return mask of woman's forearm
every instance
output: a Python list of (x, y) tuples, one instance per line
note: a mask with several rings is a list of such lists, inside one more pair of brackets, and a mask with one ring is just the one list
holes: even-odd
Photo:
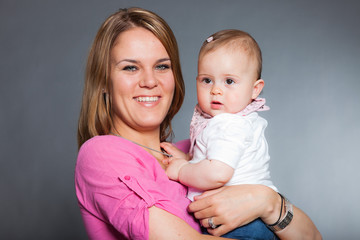
[[(282, 230), (274, 233), (281, 239), (292, 239), (290, 240), (297, 239), (322, 239), (321, 235), (312, 221), (302, 210), (293, 205), (293, 217), (290, 223)], [(280, 208), (282, 207), (281, 203), (281, 198), (277, 196), (276, 198), (272, 197), (267, 201), (269, 207), (265, 209), (270, 209), (270, 211), (265, 210), (261, 217), (263, 221), (267, 224), (272, 224), (277, 221), (273, 220), (279, 217)], [(281, 219), (283, 219), (286, 213), (284, 207), (283, 209)], [(270, 190), (269, 195), (279, 195)]]
[(290, 224), (284, 229), (276, 233), (280, 239), (311, 239), (315, 240), (322, 239), (322, 237), (320, 233), (310, 218), (300, 209), (294, 206), (293, 207), (294, 215), (292, 220)]
[(224, 239), (224, 238), (207, 235), (203, 235), (195, 230), (184, 221), (178, 217), (166, 211), (159, 208), (153, 206), (149, 208), (149, 239), (152, 240), (162, 240), (162, 239), (166, 240), (170, 239), (175, 240), (183, 240), (187, 239), (198, 240), (207, 240)]

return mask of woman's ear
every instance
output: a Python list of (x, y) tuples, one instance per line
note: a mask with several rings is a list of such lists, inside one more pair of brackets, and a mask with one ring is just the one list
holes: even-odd
[(254, 84), (253, 88), (252, 99), (256, 99), (261, 92), (264, 86), (264, 80), (260, 79), (258, 79)]

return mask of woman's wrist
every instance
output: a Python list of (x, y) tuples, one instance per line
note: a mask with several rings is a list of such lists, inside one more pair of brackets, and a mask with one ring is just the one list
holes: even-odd
[(281, 198), (281, 204), (279, 216), (276, 222), (272, 224), (268, 225), (268, 227), (271, 227), (269, 228), (276, 226), (280, 221), (281, 220), (284, 206), (284, 202), (285, 198), (279, 193), (279, 194)]
[(279, 219), (279, 215), (280, 211), (282, 212), (280, 218), (280, 220), (283, 216), (283, 212), (285, 212), (281, 209), (283, 208), (282, 199), (280, 195), (276, 192), (273, 190), (269, 188), (269, 193), (268, 193), (266, 207), (263, 213), (260, 217), (265, 224), (270, 225), (274, 224)]
[(279, 217), (277, 221), (274, 223), (266, 226), (272, 231), (275, 232), (277, 232), (282, 230), (289, 225), (292, 220), (293, 216), (293, 207), (289, 200), (279, 193), (279, 194), (281, 198), (281, 205)]

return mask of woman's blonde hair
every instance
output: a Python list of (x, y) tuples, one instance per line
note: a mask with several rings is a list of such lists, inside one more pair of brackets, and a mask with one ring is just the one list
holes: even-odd
[(173, 100), (167, 115), (161, 124), (160, 129), (160, 141), (164, 141), (173, 135), (171, 121), (182, 105), (185, 93), (184, 81), (182, 76), (177, 43), (174, 35), (171, 29), (165, 21), (158, 15), (150, 11), (139, 8), (130, 8), (126, 9), (121, 9), (107, 18), (100, 28), (92, 45), (88, 58), (85, 77), (85, 83), (83, 93), (81, 109), (78, 124), (78, 132), (77, 136), (79, 148), (87, 140), (95, 136), (109, 134), (113, 127), (111, 103), (111, 96), (109, 76), (110, 70), (110, 53), (114, 43), (118, 35), (134, 27), (141, 27), (150, 31), (158, 38), (165, 48), (170, 58), (175, 81), (175, 90)]

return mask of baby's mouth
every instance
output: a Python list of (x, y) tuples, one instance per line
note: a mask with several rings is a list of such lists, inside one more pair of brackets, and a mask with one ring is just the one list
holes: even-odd
[(211, 104), (220, 105), (222, 105), (222, 103), (218, 101), (212, 101)]

